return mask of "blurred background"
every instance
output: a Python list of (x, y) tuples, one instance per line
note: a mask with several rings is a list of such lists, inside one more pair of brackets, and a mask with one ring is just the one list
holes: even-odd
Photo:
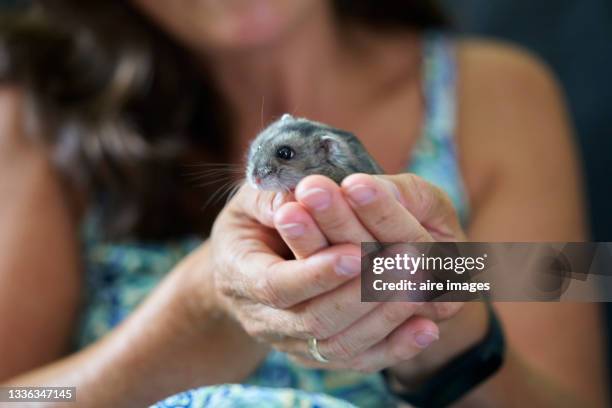
[[(442, 4), (453, 19), (459, 32), (468, 35), (474, 35), (509, 41), (527, 48), (548, 63), (563, 86), (575, 128), (576, 142), (581, 153), (587, 192), (592, 239), (596, 241), (612, 241), (612, 0), (443, 0)], [(612, 304), (607, 302), (604, 306), (608, 325), (608, 367), (612, 367)]]
[(442, 3), (455, 22), (458, 30), (462, 33), (500, 39), (518, 44), (535, 53), (550, 65), (563, 85), (576, 130), (577, 142), (582, 153), (588, 192), (592, 238), (597, 241), (612, 241), (612, 58), (612, 0), (444, 0)]

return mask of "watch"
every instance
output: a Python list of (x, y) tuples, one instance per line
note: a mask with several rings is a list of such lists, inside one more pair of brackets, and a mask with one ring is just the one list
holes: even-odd
[[(491, 376), (502, 366), (505, 352), (505, 341), (501, 325), (490, 303), (485, 300), (487, 308), (489, 324), (487, 332), (482, 340), (463, 353), (452, 360), (441, 368), (417, 390), (412, 392), (398, 392), (391, 390), (397, 397), (410, 404), (417, 407), (446, 407), (459, 399), (471, 390)], [(390, 374), (387, 370), (383, 370), (383, 374), (389, 384)]]

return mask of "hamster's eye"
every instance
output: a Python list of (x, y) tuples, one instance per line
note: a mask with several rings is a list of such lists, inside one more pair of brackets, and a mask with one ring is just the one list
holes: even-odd
[(280, 146), (276, 151), (276, 157), (282, 160), (288, 160), (292, 159), (295, 155), (295, 152), (291, 147), (287, 146)]

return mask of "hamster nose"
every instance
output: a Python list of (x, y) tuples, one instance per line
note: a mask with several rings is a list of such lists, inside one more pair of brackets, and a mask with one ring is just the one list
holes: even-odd
[(262, 178), (268, 176), (274, 172), (274, 169), (270, 166), (263, 166), (261, 169), (260, 167), (259, 176), (262, 177)]
[(274, 168), (270, 166), (263, 166), (256, 169), (255, 169), (254, 173), (254, 177), (257, 181), (257, 179), (262, 179), (268, 176), (274, 172)]

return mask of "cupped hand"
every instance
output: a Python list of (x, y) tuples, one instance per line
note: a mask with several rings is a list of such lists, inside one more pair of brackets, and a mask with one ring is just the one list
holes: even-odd
[(358, 288), (358, 281), (353, 279), (360, 274), (360, 247), (354, 244), (327, 246), (305, 258), (294, 259), (290, 252), (274, 227), (273, 218), (274, 209), (282, 203), (275, 200), (276, 194), (256, 191), (245, 184), (217, 218), (209, 243), (214, 275), (214, 285), (218, 303), (227, 314), (238, 320), (250, 335), (279, 349), (304, 358), (308, 357), (307, 338), (329, 338), (370, 311), (372, 305), (364, 304), (351, 305), (351, 310), (340, 311), (337, 305), (349, 303), (354, 290)]
[[(295, 197), (297, 201), (285, 203), (274, 212), (274, 225), (297, 259), (308, 259), (316, 254), (339, 245), (358, 245), (363, 241), (402, 242), (464, 241), (465, 237), (454, 209), (445, 193), (435, 186), (414, 175), (378, 176), (356, 174), (346, 178), (340, 187), (324, 176), (312, 176), (304, 179), (296, 188)], [(440, 337), (439, 322), (455, 316), (462, 308), (462, 303), (360, 303), (360, 279), (353, 279), (334, 291), (318, 298), (308, 300), (305, 305), (317, 314), (319, 320), (335, 328), (335, 333), (327, 336), (317, 336), (319, 352), (331, 361), (327, 367), (339, 367), (365, 371), (375, 371), (412, 359)], [(315, 365), (310, 356), (294, 353), (296, 348), (284, 348), (304, 364)], [(330, 329), (322, 334), (331, 334)]]

